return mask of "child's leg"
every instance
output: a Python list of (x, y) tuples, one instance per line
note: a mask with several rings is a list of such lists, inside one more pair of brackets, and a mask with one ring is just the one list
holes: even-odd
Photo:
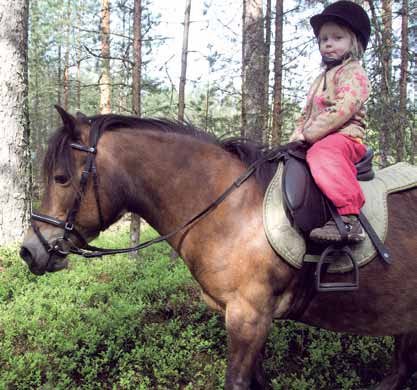
[(312, 145), (307, 153), (307, 160), (313, 177), (317, 185), (322, 191), (335, 205), (340, 215), (358, 214), (365, 201), (363, 193), (356, 178), (357, 171), (354, 164), (362, 158), (366, 152), (365, 146), (339, 133), (334, 133), (329, 135)]

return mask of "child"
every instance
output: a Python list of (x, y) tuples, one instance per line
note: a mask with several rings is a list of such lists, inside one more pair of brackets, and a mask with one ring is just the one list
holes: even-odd
[[(356, 170), (354, 164), (364, 156), (366, 149), (362, 142), (365, 127), (364, 118), (364, 103), (369, 95), (369, 81), (364, 70), (359, 62), (367, 46), (371, 30), (369, 17), (361, 6), (349, 1), (338, 1), (325, 8), (323, 12), (312, 17), (310, 21), (317, 39), (325, 70), (315, 81), (309, 91), (306, 106), (290, 141), (304, 141), (311, 145), (307, 152), (307, 161), (316, 184), (334, 204), (346, 227), (349, 242), (358, 242), (364, 240), (365, 235), (357, 217), (365, 201), (364, 196), (356, 178)], [(342, 239), (333, 219), (322, 227), (311, 231), (310, 236), (311, 240), (338, 242)]]

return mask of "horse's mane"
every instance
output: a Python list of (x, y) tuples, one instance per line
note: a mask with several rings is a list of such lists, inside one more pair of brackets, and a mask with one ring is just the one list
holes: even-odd
[[(120, 128), (129, 128), (131, 129), (142, 128), (170, 133), (187, 135), (198, 138), (201, 141), (217, 145), (238, 158), (243, 162), (248, 165), (261, 158), (271, 151), (268, 147), (244, 138), (231, 137), (223, 139), (200, 129), (187, 122), (165, 119), (141, 118), (129, 116), (110, 114), (93, 116), (85, 118), (91, 123), (91, 131), (97, 131), (99, 135), (107, 131), (116, 131)], [(72, 178), (74, 174), (74, 164), (70, 146), (68, 145), (73, 141), (63, 127), (59, 127), (49, 140), (47, 152), (45, 156), (43, 167), (43, 175), (46, 181), (50, 180), (53, 173), (58, 168), (67, 176)], [(275, 172), (276, 166), (276, 162), (267, 161), (257, 170), (256, 175), (258, 182), (265, 188)]]

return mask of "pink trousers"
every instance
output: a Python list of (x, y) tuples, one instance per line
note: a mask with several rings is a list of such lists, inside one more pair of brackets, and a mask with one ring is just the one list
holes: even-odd
[(366, 152), (366, 147), (347, 136), (340, 133), (332, 133), (312, 145), (307, 152), (307, 161), (314, 179), (318, 186), (322, 191), (335, 205), (340, 215), (354, 214), (358, 214), (365, 201), (365, 198), (356, 178), (357, 171), (354, 164), (360, 160)]

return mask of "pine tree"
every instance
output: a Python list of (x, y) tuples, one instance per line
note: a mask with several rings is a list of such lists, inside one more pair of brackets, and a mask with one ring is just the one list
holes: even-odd
[(0, 164), (2, 171), (0, 178), (0, 201), (1, 205), (0, 224), (0, 245), (21, 239), (28, 220), (30, 208), (30, 193), (31, 185), (27, 99), (27, 56), (28, 12), (29, 6), (27, 0), (8, 0), (0, 2), (0, 61), (1, 65), (0, 70), (0, 97), (0, 115), (2, 119), (2, 126), (0, 126)]
[[(133, 71), (132, 80), (132, 110), (135, 116), (140, 116), (141, 112), (141, 78), (142, 56), (141, 48), (142, 40), (142, 7), (141, 0), (134, 0), (133, 25), (133, 66), (132, 73)], [(130, 232), (130, 238), (132, 246), (138, 245), (140, 241), (140, 232), (141, 220), (139, 216), (132, 213), (131, 217)], [(131, 256), (135, 257), (139, 256), (139, 253), (133, 253), (132, 251)]]
[(244, 0), (243, 4), (242, 57), (242, 123), (243, 135), (259, 142), (263, 142), (263, 135), (265, 128), (265, 120), (264, 115), (266, 111), (263, 106), (265, 102), (265, 46), (264, 21), (262, 7), (262, 0)]

